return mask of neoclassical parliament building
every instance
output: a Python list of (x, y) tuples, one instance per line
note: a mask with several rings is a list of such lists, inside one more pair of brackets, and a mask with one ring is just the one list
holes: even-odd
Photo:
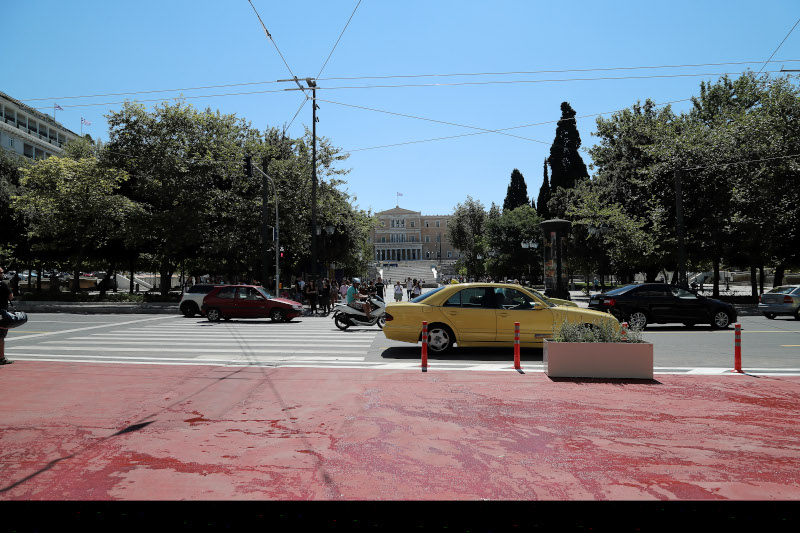
[(446, 231), (451, 215), (423, 215), (419, 212), (396, 207), (392, 209), (376, 213), (378, 224), (372, 231), (370, 237), (374, 250), (374, 261), (438, 261), (455, 260), (460, 257), (460, 252), (453, 247), (447, 239)]

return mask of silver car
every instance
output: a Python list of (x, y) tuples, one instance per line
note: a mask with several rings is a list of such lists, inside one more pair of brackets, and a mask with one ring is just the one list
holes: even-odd
[(793, 316), (796, 320), (800, 320), (800, 285), (787, 285), (777, 287), (768, 292), (763, 294), (759, 299), (758, 310), (769, 319), (773, 319), (779, 315), (784, 315)]

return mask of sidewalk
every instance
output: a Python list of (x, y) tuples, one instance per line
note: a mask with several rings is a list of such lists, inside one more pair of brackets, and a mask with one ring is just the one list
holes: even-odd
[(658, 375), (655, 381), (552, 379), (541, 373), (454, 371), (433, 365), (427, 372), (343, 369), (132, 365), (19, 361), (0, 370), (7, 402), (0, 414), (0, 500), (696, 500), (795, 500), (800, 498), (800, 429), (796, 417), (800, 409), (800, 377), (783, 377)]
[(179, 306), (177, 302), (85, 302), (41, 301), (14, 301), (12, 311), (20, 311), (28, 313), (66, 313), (89, 314), (179, 314)]

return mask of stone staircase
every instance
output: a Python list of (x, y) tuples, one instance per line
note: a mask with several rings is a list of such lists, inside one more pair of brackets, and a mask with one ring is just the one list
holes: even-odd
[(385, 280), (391, 279), (393, 283), (399, 279), (404, 285), (406, 278), (417, 279), (425, 279), (425, 286), (436, 287), (438, 275), (434, 273), (431, 266), (437, 266), (429, 261), (412, 261), (410, 262), (396, 262), (397, 266), (383, 266), (383, 264), (377, 267), (378, 273)]

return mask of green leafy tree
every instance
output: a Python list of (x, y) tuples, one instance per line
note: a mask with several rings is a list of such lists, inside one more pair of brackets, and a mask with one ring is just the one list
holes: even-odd
[(527, 186), (524, 178), (520, 171), (516, 168), (512, 171), (509, 185), (507, 189), (507, 193), (503, 205), (503, 210), (512, 210), (523, 205), (528, 205), (530, 200), (527, 193)]
[(487, 214), (484, 206), (480, 201), (468, 196), (465, 202), (456, 206), (453, 216), (447, 226), (447, 237), (452, 246), (463, 253), (463, 262), (469, 276), (480, 276), (483, 270), (481, 261), (477, 256), (486, 254), (486, 244), (485, 231), (487, 219)]
[(506, 277), (531, 280), (539, 276), (541, 269), (541, 249), (522, 249), (522, 241), (539, 240), (542, 232), (540, 226), (541, 219), (532, 207), (526, 204), (511, 210), (504, 210), (496, 216), (489, 215), (486, 227), (488, 249), (493, 252), (488, 262), (490, 274), (497, 278)]
[(92, 250), (102, 246), (111, 238), (124, 235), (127, 223), (136, 211), (135, 206), (130, 200), (119, 193), (121, 185), (128, 177), (124, 171), (100, 167), (94, 158), (73, 159), (51, 157), (23, 170), (21, 185), (23, 191), (13, 199), (14, 207), (24, 214), (29, 223), (29, 236), (40, 238), (56, 246), (63, 253), (68, 253), (75, 272), (74, 281), (76, 291), (82, 265)]

